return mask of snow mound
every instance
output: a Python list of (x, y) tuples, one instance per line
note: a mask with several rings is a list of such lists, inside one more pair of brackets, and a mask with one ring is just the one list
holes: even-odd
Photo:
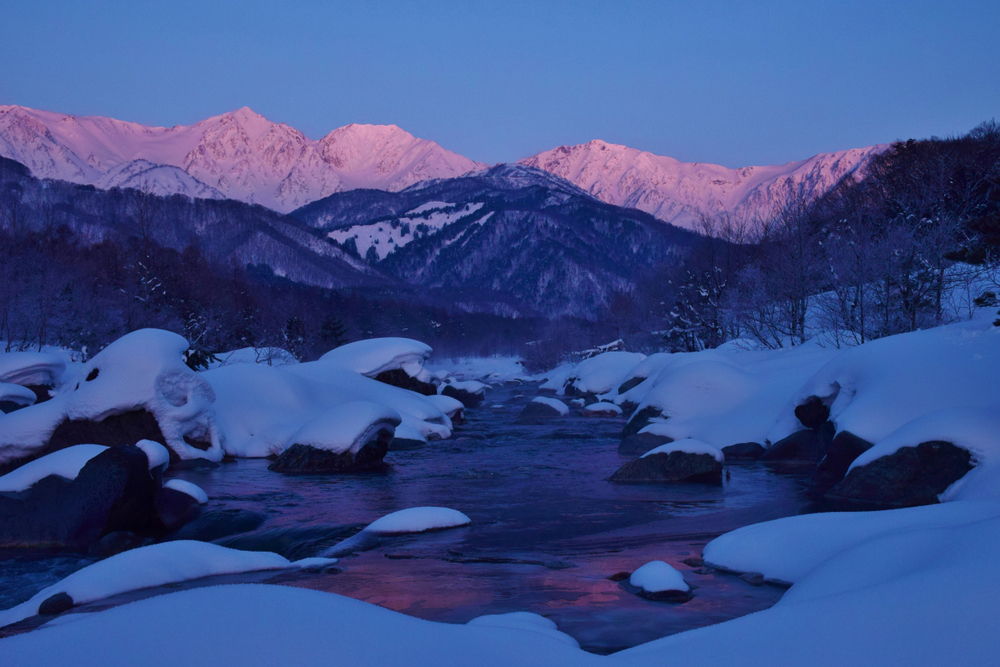
[(304, 425), (292, 439), (294, 443), (338, 453), (347, 452), (356, 453), (378, 432), (385, 430), (393, 431), (402, 422), (399, 414), (386, 406), (369, 401), (352, 401), (339, 405), (315, 418)]
[(37, 400), (37, 396), (32, 390), (17, 384), (0, 382), (0, 401), (7, 401), (23, 407), (34, 404)]
[(647, 358), (642, 354), (617, 351), (603, 353), (582, 361), (575, 367), (567, 381), (576, 392), (588, 394), (604, 394), (616, 390), (634, 368)]
[(371, 533), (384, 534), (416, 533), (440, 529), (456, 527), (470, 524), (471, 520), (463, 513), (452, 509), (440, 507), (416, 507), (398, 511), (385, 516), (368, 525), (364, 530)]
[(940, 409), (995, 404), (1000, 396), (1000, 330), (986, 322), (975, 320), (887, 337), (840, 352), (802, 384), (769, 435), (769, 439), (774, 442), (802, 428), (792, 413), (793, 407), (816, 395), (830, 406), (830, 417), (838, 431), (847, 431), (870, 442), (879, 442), (904, 425), (927, 413)]
[[(51, 400), (0, 417), (0, 461), (14, 460), (32, 455), (43, 449), (57, 426), (64, 420), (100, 421), (109, 416), (144, 409), (153, 414), (169, 447), (182, 459), (199, 458), (222, 460), (222, 450), (214, 424), (213, 404), (215, 397), (211, 386), (184, 364), (183, 355), (188, 348), (188, 342), (181, 336), (163, 330), (145, 329), (127, 334), (112, 343), (86, 363), (81, 365), (72, 380), (68, 380)], [(194, 447), (185, 441), (185, 436), (210, 444), (206, 452)]]
[(200, 504), (206, 504), (209, 499), (205, 491), (198, 486), (188, 481), (180, 479), (170, 479), (163, 484), (164, 488), (169, 488), (185, 494), (195, 499)]
[(134, 667), (139, 654), (144, 664), (159, 667), (182, 665), (191, 667), (268, 666), (326, 667), (333, 664), (357, 667), (455, 667), (464, 666), (585, 667), (601, 664), (608, 659), (581, 651), (561, 637), (527, 621), (516, 628), (510, 623), (498, 625), (487, 622), (460, 625), (427, 621), (336, 594), (285, 586), (244, 584), (198, 588), (155, 597), (94, 614), (80, 620), (4, 639), (4, 661), (17, 665), (66, 663), (79, 667)]
[(667, 591), (677, 591), (688, 592), (690, 588), (683, 578), (682, 574), (670, 565), (662, 561), (652, 561), (640, 567), (630, 576), (629, 583), (634, 586), (650, 593), (655, 593)]
[(0, 382), (21, 385), (39, 385), (58, 386), (67, 368), (66, 361), (54, 355), (42, 352), (25, 352), (11, 352), (0, 354)]
[(503, 628), (528, 631), (538, 633), (562, 642), (575, 648), (579, 648), (579, 644), (575, 639), (564, 633), (559, 631), (555, 622), (538, 614), (527, 612), (509, 612), (511, 613), (484, 615), (471, 620), (465, 625), (472, 626)]
[[(720, 450), (699, 440), (691, 438), (686, 438), (661, 445), (645, 453), (639, 458), (644, 458), (656, 454), (668, 454), (672, 452), (681, 452), (691, 454), (706, 454), (711, 456), (720, 463), (724, 463), (724, 455)], [(644, 428), (638, 433), (650, 433), (656, 435), (662, 435), (665, 424), (657, 423)]]
[(15, 607), (0, 612), (0, 628), (37, 614), (39, 605), (48, 598), (58, 593), (67, 593), (76, 605), (103, 599), (126, 592), (211, 576), (263, 570), (285, 569), (299, 566), (277, 554), (264, 552), (244, 552), (204, 542), (178, 540), (139, 548), (121, 553), (81, 569), (55, 584), (44, 589), (27, 601)]
[(25, 464), (0, 478), (0, 492), (18, 492), (26, 490), (42, 479), (50, 475), (55, 475), (70, 480), (76, 479), (80, 471), (88, 461), (108, 448), (100, 445), (86, 444), (69, 447), (49, 454)]
[(540, 385), (539, 390), (544, 391), (552, 391), (560, 395), (565, 395), (565, 385), (571, 376), (576, 367), (575, 364), (566, 363), (561, 365), (554, 369), (543, 374), (542, 377), (546, 380)]
[(144, 439), (137, 442), (136, 446), (146, 454), (150, 470), (163, 466), (165, 469), (169, 464), (169, 451), (162, 445), (154, 441)]
[(623, 415), (623, 410), (617, 405), (613, 403), (605, 401), (594, 403), (583, 408), (582, 412), (586, 415), (610, 414), (618, 416)]
[(863, 453), (852, 463), (851, 468), (863, 466), (881, 457), (888, 456), (905, 447), (915, 447), (923, 442), (942, 441), (951, 443), (970, 452), (976, 467), (941, 494), (941, 501), (1000, 498), (1000, 406), (986, 407), (947, 408), (930, 412), (904, 425)]
[(425, 398), (451, 418), (458, 412), (464, 410), (464, 405), (458, 399), (440, 394), (434, 394)]
[(483, 394), (489, 385), (473, 380), (462, 381), (449, 378), (444, 384), (438, 387), (438, 392), (443, 391), (445, 385), (451, 386), (455, 389), (467, 392), (474, 395), (478, 395)]
[(556, 410), (561, 416), (565, 416), (569, 414), (569, 409), (561, 400), (545, 397), (535, 397), (531, 402), (543, 404)]
[(291, 352), (278, 347), (265, 347), (261, 348), (247, 347), (231, 351), (216, 354), (217, 362), (212, 362), (211, 368), (241, 363), (261, 364), (271, 366), (282, 366), (300, 363)]
[(424, 362), (429, 358), (432, 351), (431, 347), (419, 341), (405, 338), (377, 338), (350, 343), (334, 349), (320, 357), (319, 363), (334, 366), (359, 373), (368, 377), (373, 377), (385, 371), (401, 369), (412, 377), (420, 377)]

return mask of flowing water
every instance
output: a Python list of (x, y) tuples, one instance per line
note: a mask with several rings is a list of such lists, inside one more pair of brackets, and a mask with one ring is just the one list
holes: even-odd
[[(747, 524), (794, 514), (806, 506), (804, 479), (755, 464), (730, 465), (731, 478), (720, 487), (701, 485), (614, 485), (605, 479), (627, 459), (616, 453), (624, 418), (585, 418), (576, 413), (539, 425), (517, 425), (517, 414), (536, 392), (533, 385), (491, 389), (482, 408), (470, 411), (450, 440), (433, 442), (420, 449), (390, 452), (383, 471), (354, 475), (284, 476), (267, 470), (267, 460), (241, 460), (212, 468), (168, 473), (200, 485), (212, 499), (205, 511), (244, 509), (263, 513), (268, 517), (257, 530), (217, 541), (230, 547), (276, 551), (292, 559), (316, 555), (382, 515), (412, 506), (442, 506), (460, 510), (472, 518), (471, 526), (432, 533), (384, 538), (372, 548), (342, 559), (336, 571), (267, 573), (267, 581), (339, 593), (429, 620), (460, 623), (485, 614), (528, 610), (548, 617), (590, 651), (606, 653), (688, 629), (722, 621), (772, 606), (783, 592), (774, 586), (752, 586), (735, 576), (684, 565), (681, 560), (699, 556), (704, 545), (719, 534)], [(7, 607), (89, 561), (66, 556), (42, 558), (23, 556), (0, 563), (0, 585), (9, 590), (0, 606)], [(663, 560), (680, 569), (693, 589), (694, 598), (683, 604), (646, 601), (607, 577), (632, 570), (652, 560)], [(260, 573), (243, 579), (261, 581)]]

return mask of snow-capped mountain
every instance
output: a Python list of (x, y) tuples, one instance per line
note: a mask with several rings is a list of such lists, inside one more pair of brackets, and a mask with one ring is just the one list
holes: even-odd
[(596, 140), (581, 145), (560, 147), (523, 159), (519, 163), (545, 170), (570, 181), (605, 202), (647, 212), (659, 219), (683, 227), (696, 229), (702, 212), (711, 216), (724, 211), (751, 219), (767, 217), (791, 195), (803, 195), (808, 201), (821, 196), (848, 174), (862, 167), (872, 155), (882, 150), (885, 146), (874, 146), (817, 155), (809, 159), (777, 166), (749, 167), (734, 169), (712, 164), (688, 163), (627, 147)]
[(609, 305), (615, 293), (633, 291), (641, 277), (658, 266), (676, 261), (695, 240), (695, 235), (662, 223), (644, 212), (604, 204), (571, 183), (542, 170), (522, 165), (500, 165), (457, 178), (425, 181), (395, 193), (364, 190), (339, 193), (307, 205), (291, 215), (323, 232), (344, 251), (364, 259), (379, 271), (416, 286), (447, 294), (454, 305), (469, 310), (489, 309), (499, 314), (533, 314), (593, 317)]
[(80, 117), (13, 106), (0, 106), (0, 155), (26, 164), (35, 176), (104, 187), (144, 185), (158, 194), (180, 193), (203, 198), (224, 197), (262, 205), (284, 213), (331, 194), (361, 187), (397, 191), (425, 179), (454, 177), (486, 166), (441, 148), (432, 141), (417, 138), (393, 125), (382, 126), (353, 124), (334, 130), (316, 142), (285, 124), (273, 123), (246, 107), (187, 126), (153, 127), (96, 116)]

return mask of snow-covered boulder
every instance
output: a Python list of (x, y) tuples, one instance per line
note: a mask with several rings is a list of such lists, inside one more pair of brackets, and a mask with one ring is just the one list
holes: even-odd
[(689, 438), (667, 443), (648, 451), (639, 459), (627, 462), (610, 477), (610, 481), (621, 483), (649, 483), (694, 482), (714, 484), (721, 484), (724, 456), (718, 449), (698, 440)]
[(269, 469), (285, 473), (322, 473), (364, 470), (380, 466), (401, 420), (399, 414), (384, 405), (368, 401), (352, 401), (338, 405), (305, 424), (292, 438), (293, 444), (279, 455)]
[[(625, 376), (617, 389), (616, 394), (621, 396), (629, 392), (651, 377), (655, 378), (663, 368), (671, 362), (672, 353), (655, 353), (647, 357), (630, 370)], [(622, 402), (629, 402), (626, 398)]]
[(457, 510), (441, 507), (414, 507), (394, 512), (378, 519), (356, 534), (338, 543), (323, 553), (324, 557), (343, 557), (353, 552), (370, 549), (378, 545), (385, 536), (421, 533), (465, 526), (471, 523), (469, 517)]
[(48, 600), (58, 595), (68, 596), (70, 606), (101, 600), (122, 593), (217, 575), (256, 571), (308, 567), (337, 562), (329, 559), (309, 559), (292, 563), (278, 554), (263, 552), (245, 552), (207, 543), (188, 541), (174, 541), (130, 550), (81, 569), (55, 584), (44, 589), (27, 601), (15, 607), (0, 612), (0, 627), (6, 626), (42, 612), (40, 608)]
[(569, 409), (561, 400), (545, 397), (536, 397), (523, 408), (519, 416), (519, 420), (552, 419), (550, 418), (566, 417), (569, 413)]
[(0, 476), (0, 493), (14, 493), (26, 491), (39, 481), (50, 475), (54, 475), (69, 481), (76, 479), (82, 469), (90, 460), (109, 448), (100, 445), (84, 444), (60, 450), (34, 460), (5, 475)]
[(623, 412), (622, 408), (615, 404), (607, 401), (601, 401), (586, 406), (581, 410), (581, 414), (586, 417), (617, 417), (622, 416)]
[(685, 581), (682, 574), (670, 565), (662, 561), (652, 561), (638, 568), (629, 578), (629, 584), (637, 590), (638, 595), (645, 598), (658, 601), (683, 602), (691, 600), (690, 587)]
[(318, 363), (332, 367), (337, 367), (355, 372), (380, 381), (426, 395), (437, 393), (434, 383), (436, 379), (424, 366), (432, 351), (431, 347), (419, 341), (405, 338), (387, 337), (352, 342), (334, 349), (320, 357)]
[(78, 444), (131, 445), (141, 439), (161, 440), (181, 459), (202, 457), (220, 461), (223, 453), (214, 424), (213, 391), (205, 381), (184, 364), (183, 355), (189, 346), (183, 337), (165, 331), (146, 329), (127, 334), (111, 344), (78, 369), (73, 380), (65, 382), (52, 399), (0, 417), (0, 463), (31, 458), (44, 452)]
[[(70, 448), (39, 459), (12, 473), (16, 478), (10, 488), (18, 488), (43, 472), (51, 473), (36, 480), (15, 497), (0, 496), (0, 547), (55, 547), (85, 551), (105, 534), (122, 531), (145, 535), (160, 535), (164, 530), (156, 504), (158, 485), (149, 471), (149, 462), (144, 452), (133, 446), (106, 448), (91, 456), (97, 446), (87, 448)], [(82, 458), (86, 460), (77, 468)]]
[(32, 390), (26, 387), (16, 384), (0, 382), (0, 411), (5, 412), (10, 412), (18, 408), (34, 404), (38, 398), (37, 394)]
[(558, 395), (565, 395), (565, 385), (571, 376), (577, 364), (565, 363), (545, 373), (539, 378), (544, 380), (539, 387), (539, 391), (545, 393), (554, 393)]
[(836, 500), (881, 507), (896, 507), (935, 503), (938, 499), (1000, 497), (1000, 406), (973, 408), (947, 408), (928, 413), (901, 427), (860, 455), (853, 461), (845, 478), (830, 490), (826, 497)]
[(462, 381), (449, 379), (439, 388), (442, 395), (454, 398), (460, 401), (466, 408), (475, 408), (479, 406), (484, 399), (486, 390), (488, 385), (474, 380)]
[(453, 423), (459, 423), (464, 421), (464, 411), (466, 406), (463, 402), (452, 396), (441, 394), (435, 394), (426, 397), (429, 402), (436, 406), (443, 412), (444, 412)]
[(44, 352), (35, 352), (23, 351), (4, 353), (0, 354), (0, 383), (7, 383), (19, 385), (24, 387), (37, 386), (58, 387), (62, 382), (63, 376), (67, 369), (67, 361), (59, 356)]
[(565, 394), (575, 396), (600, 395), (615, 391), (622, 383), (632, 370), (641, 362), (646, 359), (645, 355), (619, 351), (612, 351), (603, 353), (582, 361), (575, 367), (565, 383)]

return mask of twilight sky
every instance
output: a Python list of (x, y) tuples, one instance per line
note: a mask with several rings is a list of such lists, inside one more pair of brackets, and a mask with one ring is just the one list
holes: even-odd
[(512, 161), (559, 145), (599, 138), (687, 161), (713, 162), (732, 167), (782, 163), (819, 153), (905, 138), (960, 133), (1000, 113), (1000, 4), (997, 0), (903, 1), (861, 0), (774, 2), (693, 0), (567, 2), (552, 0), (489, 2), (259, 2), (64, 2), (5, 0), (0, 11), (0, 102), (81, 115), (102, 115), (154, 125), (186, 124), (244, 106), (316, 138), (350, 122), (394, 124), (473, 159), (487, 162)]

